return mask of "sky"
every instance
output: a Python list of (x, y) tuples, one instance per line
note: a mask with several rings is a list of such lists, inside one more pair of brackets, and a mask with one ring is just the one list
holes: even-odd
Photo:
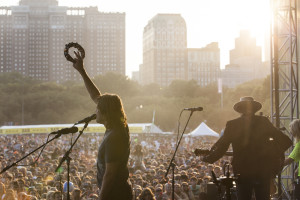
[[(229, 64), (229, 51), (234, 48), (234, 41), (239, 35), (240, 30), (250, 30), (253, 37), (256, 37), (258, 45), (264, 49), (265, 42), (264, 42), (270, 28), (269, 22), (270, 14), (269, 8), (270, 0), (83, 0), (58, 0), (59, 6), (80, 7), (97, 6), (100, 12), (126, 12), (126, 75), (131, 77), (132, 71), (137, 71), (143, 59), (143, 49), (142, 45), (143, 31), (149, 20), (159, 13), (173, 13), (180, 14), (185, 19), (187, 27), (187, 48), (201, 48), (212, 42), (218, 42), (220, 50), (221, 68), (224, 68), (226, 64)], [(18, 5), (19, 0), (0, 0), (0, 6), (5, 6)]]

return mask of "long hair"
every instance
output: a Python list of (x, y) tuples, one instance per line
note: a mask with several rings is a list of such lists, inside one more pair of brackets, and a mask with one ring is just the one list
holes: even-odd
[(5, 195), (6, 191), (4, 183), (0, 182), (0, 189), (1, 187), (0, 192), (0, 199), (3, 195), (4, 193)]
[(148, 193), (151, 197), (151, 200), (155, 200), (155, 197), (153, 193), (150, 188), (149, 189), (148, 187), (144, 189), (141, 193), (138, 198), (138, 200), (143, 200), (147, 198), (145, 198)]
[(127, 127), (127, 121), (126, 114), (125, 114), (122, 102), (119, 96), (114, 94), (104, 94), (99, 98), (97, 107), (100, 111), (106, 118), (107, 122), (107, 126), (110, 128), (115, 127)]
[(292, 133), (295, 138), (296, 136), (296, 140), (299, 141), (300, 139), (300, 120), (298, 119), (293, 120), (290, 124), (289, 123), (290, 130)]

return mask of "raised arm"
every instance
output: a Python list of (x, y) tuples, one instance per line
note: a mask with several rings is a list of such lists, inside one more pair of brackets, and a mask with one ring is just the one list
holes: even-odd
[(84, 67), (83, 60), (79, 52), (76, 52), (74, 51), (76, 58), (74, 58), (75, 62), (73, 65), (74, 68), (79, 72), (82, 77), (84, 81), (85, 86), (90, 95), (91, 98), (97, 105), (98, 99), (101, 95), (101, 93), (100, 91), (91, 79), (87, 73)]

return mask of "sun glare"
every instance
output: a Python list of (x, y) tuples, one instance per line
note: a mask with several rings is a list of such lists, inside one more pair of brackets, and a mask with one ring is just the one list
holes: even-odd
[(244, 12), (243, 20), (239, 25), (240, 29), (246, 29), (250, 30), (253, 37), (256, 37), (257, 43), (258, 45), (263, 46), (268, 32), (269, 32), (270, 26), (270, 8), (269, 1), (254, 0), (244, 5), (240, 5), (241, 11), (242, 12)]
[(230, 0), (226, 1), (220, 1), (220, 5), (218, 9), (218, 12), (222, 13), (222, 19), (220, 19), (221, 23), (219, 23), (220, 29), (222, 31), (219, 36), (220, 37), (221, 61), (221, 68), (224, 68), (225, 64), (229, 64), (229, 51), (234, 48), (234, 39), (240, 36), (240, 30), (249, 30), (252, 36), (256, 38), (256, 44), (262, 47), (263, 60), (265, 60), (264, 56), (265, 52), (265, 48), (268, 48), (268, 36), (270, 28), (270, 7), (269, 0), (254, 0), (250, 1), (240, 0)]
[[(137, 70), (142, 61), (142, 38), (143, 28), (152, 17), (159, 13), (180, 13), (185, 20), (187, 25), (187, 34), (188, 48), (201, 48), (212, 42), (219, 42), (219, 46), (221, 51), (221, 69), (229, 62), (229, 51), (234, 48), (234, 39), (238, 37), (240, 30), (250, 30), (252, 36), (256, 38), (257, 45), (262, 47), (264, 55), (264, 47), (267, 43), (270, 26), (270, 0), (209, 0), (189, 0), (185, 1), (177, 0), (172, 1), (168, 0), (163, 1), (159, 0), (148, 1), (146, 0), (130, 0), (126, 1), (112, 0), (104, 0), (98, 1), (94, 0), (78, 1), (74, 2), (70, 0), (58, 0), (60, 6), (98, 6), (99, 10), (106, 12), (126, 12), (126, 49), (128, 52), (126, 61), (129, 74), (133, 71)], [(4, 4), (8, 5), (12, 3), (17, 4), (17, 0), (4, 0)], [(135, 4), (135, 7), (130, 6)]]

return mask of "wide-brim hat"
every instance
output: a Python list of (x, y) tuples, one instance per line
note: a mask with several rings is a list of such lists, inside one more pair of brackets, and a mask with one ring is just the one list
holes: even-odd
[(238, 102), (233, 106), (234, 110), (240, 113), (245, 113), (249, 112), (254, 113), (261, 109), (262, 108), (262, 104), (259, 102), (254, 100), (254, 98), (249, 96), (245, 96), (247, 97), (241, 97), (239, 102)]

